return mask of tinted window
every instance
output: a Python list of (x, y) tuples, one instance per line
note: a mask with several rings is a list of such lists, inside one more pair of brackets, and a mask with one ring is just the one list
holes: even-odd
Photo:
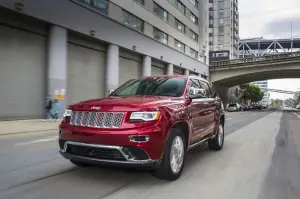
[(207, 98), (211, 98), (211, 93), (208, 83), (203, 81), (200, 81), (201, 88), (204, 90), (205, 97)]
[(166, 96), (177, 97), (182, 96), (184, 91), (187, 79), (185, 78), (174, 78), (162, 77), (158, 77), (156, 78), (147, 78), (132, 80), (127, 82), (121, 86), (115, 91), (110, 95), (113, 96), (128, 96), (132, 95), (147, 96)]
[(191, 85), (189, 91), (189, 95), (192, 96), (198, 93), (198, 92), (201, 88), (200, 83), (197, 79), (191, 79)]

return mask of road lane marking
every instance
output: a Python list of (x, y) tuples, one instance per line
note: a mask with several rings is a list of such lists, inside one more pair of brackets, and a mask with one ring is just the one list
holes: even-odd
[(46, 138), (43, 139), (39, 139), (27, 142), (19, 143), (18, 143), (13, 146), (20, 146), (33, 144), (47, 142), (54, 141), (58, 139), (58, 136), (54, 136)]

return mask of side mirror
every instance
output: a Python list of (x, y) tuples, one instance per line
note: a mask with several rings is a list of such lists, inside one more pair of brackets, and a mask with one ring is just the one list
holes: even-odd
[(109, 90), (108, 92), (108, 96), (109, 95), (115, 90)]

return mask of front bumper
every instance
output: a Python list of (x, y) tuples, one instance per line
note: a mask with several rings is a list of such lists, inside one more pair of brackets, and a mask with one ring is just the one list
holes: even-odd
[(59, 142), (60, 146), (60, 154), (65, 158), (71, 160), (79, 161), (92, 164), (99, 164), (120, 166), (124, 167), (145, 168), (155, 168), (159, 165), (160, 161), (158, 160), (152, 160), (146, 152), (140, 149), (136, 148), (131, 148), (119, 146), (104, 145), (96, 144), (90, 144), (77, 142), (67, 141), (62, 141), (60, 138)]

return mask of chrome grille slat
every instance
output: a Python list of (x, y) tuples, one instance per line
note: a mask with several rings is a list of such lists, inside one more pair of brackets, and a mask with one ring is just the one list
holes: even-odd
[(95, 125), (95, 124), (97, 117), (96, 112), (90, 112), (89, 115), (88, 126), (90, 127), (94, 127)]
[(102, 128), (103, 122), (103, 118), (104, 120), (105, 114), (102, 112), (101, 112), (97, 113), (96, 127), (101, 128)]
[(111, 125), (113, 118), (114, 114), (110, 112), (108, 114), (107, 112), (104, 122), (103, 127), (107, 128), (111, 127)]
[(82, 115), (81, 122), (81, 126), (87, 126), (89, 118), (89, 112), (83, 112)]
[(117, 113), (114, 115), (113, 124), (112, 122), (112, 127), (117, 128), (119, 128), (120, 127), (122, 123), (123, 117), (124, 114), (122, 113)]
[(116, 112), (118, 113), (110, 112), (98, 112), (78, 111), (73, 111), (70, 120), (70, 125), (77, 126), (86, 126), (94, 128), (119, 128), (122, 124), (124, 116), (124, 113)]

